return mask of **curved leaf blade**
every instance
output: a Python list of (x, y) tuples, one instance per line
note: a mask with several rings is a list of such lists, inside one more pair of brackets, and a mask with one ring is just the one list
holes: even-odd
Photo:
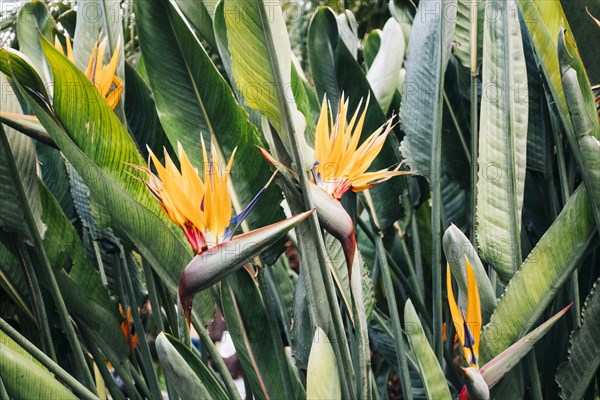
[(190, 349), (169, 335), (162, 332), (156, 337), (156, 351), (162, 367), (165, 373), (166, 379), (171, 393), (175, 394), (182, 399), (190, 398), (223, 399), (227, 399), (226, 394), (216, 381), (207, 368)]
[(37, 362), (19, 352), (12, 349), (0, 342), (0, 376), (5, 387), (9, 395), (13, 398), (47, 398), (76, 399), (77, 397), (57, 380), (51, 373)]
[[(232, 71), (236, 81), (236, 85), (244, 97), (245, 105), (262, 112), (280, 135), (288, 154), (294, 154), (292, 150), (293, 142), (298, 141), (300, 153), (305, 155), (303, 162), (307, 164), (297, 167), (301, 169), (311, 168), (314, 157), (309, 156), (313, 150), (307, 146), (304, 135), (306, 120), (297, 107), (291, 88), (292, 53), (287, 30), (279, 1), (272, 2), (261, 0), (248, 1), (242, 0), (224, 0), (224, 14), (227, 31), (228, 44), (232, 63)], [(294, 139), (287, 135), (295, 135)]]
[(517, 364), (534, 346), (537, 341), (544, 336), (557, 321), (567, 312), (571, 305), (569, 305), (538, 327), (515, 343), (493, 359), (484, 365), (481, 369), (481, 373), (485, 381), (490, 388), (494, 387), (502, 378), (505, 375), (513, 369)]
[(592, 207), (586, 189), (581, 186), (569, 200), (560, 214), (532, 251), (509, 283), (488, 324), (483, 327), (480, 351), (480, 362), (485, 363), (503, 351), (522, 337), (541, 315), (571, 274), (585, 254), (594, 237), (596, 229)]
[(476, 215), (476, 230), (477, 244), (483, 259), (492, 265), (502, 280), (507, 282), (521, 264), (522, 258), (520, 244), (521, 220), (524, 192), (527, 148), (528, 108), (527, 99), (527, 73), (517, 8), (504, 1), (492, 1), (489, 8), (499, 11), (499, 22), (486, 17), (484, 28), (482, 79), (483, 94), (481, 102), (479, 152)]
[(428, 399), (451, 399), (450, 392), (444, 374), (428, 341), (416, 311), (410, 299), (406, 303), (404, 309), (404, 320), (405, 328), (408, 340), (418, 365), (425, 390)]
[(556, 378), (561, 390), (561, 397), (565, 399), (579, 399), (583, 397), (586, 389), (592, 379), (600, 364), (600, 345), (597, 339), (597, 332), (600, 331), (600, 292), (599, 288), (600, 282), (599, 278), (594, 285), (590, 293), (586, 299), (584, 308), (582, 314), (583, 317), (581, 326), (571, 332), (570, 338), (569, 355), (568, 360), (561, 364), (557, 370)]

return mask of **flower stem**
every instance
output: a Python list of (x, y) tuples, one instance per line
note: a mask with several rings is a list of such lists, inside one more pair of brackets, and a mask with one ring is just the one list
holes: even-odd
[(275, 311), (273, 305), (274, 301), (267, 285), (264, 267), (258, 267), (258, 277), (259, 289), (262, 295), (264, 302), (270, 333), (274, 341), (276, 348), (277, 363), (281, 373), (285, 392), (288, 399), (294, 398), (290, 370), (280, 332), (278, 328), (278, 323), (275, 315)]
[(229, 371), (208, 333), (208, 332), (201, 323), (198, 323), (199, 319), (192, 316), (192, 324), (198, 333), (203, 344), (215, 364), (216, 368), (222, 379), (225, 385), (226, 390), (231, 399), (236, 400), (241, 400), (241, 398)]
[(119, 244), (120, 249), (121, 259), (120, 267), (124, 280), (128, 306), (132, 308), (133, 323), (138, 336), (140, 355), (141, 353), (142, 364), (149, 387), (152, 398), (158, 399), (162, 398), (160, 388), (150, 353), (149, 347), (146, 338), (145, 332), (140, 319), (137, 304), (135, 304), (135, 298), (129, 268), (134, 266), (127, 262), (125, 251)]
[(374, 209), (370, 208), (370, 214), (372, 221), (372, 228), (375, 232), (374, 237), (376, 256), (376, 261), (379, 265), (382, 279), (383, 281), (392, 328), (394, 332), (394, 342), (396, 351), (398, 372), (399, 372), (402, 385), (403, 399), (412, 400), (412, 389), (406, 356), (406, 351), (396, 298), (389, 265), (386, 256), (381, 233), (373, 220)]

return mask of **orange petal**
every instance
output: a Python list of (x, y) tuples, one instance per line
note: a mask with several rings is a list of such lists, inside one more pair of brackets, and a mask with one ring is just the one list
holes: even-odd
[(466, 321), (473, 335), (474, 341), (473, 349), (477, 359), (479, 359), (479, 348), (480, 334), (482, 325), (481, 306), (477, 283), (474, 271), (468, 259), (466, 259), (467, 285), (467, 306)]

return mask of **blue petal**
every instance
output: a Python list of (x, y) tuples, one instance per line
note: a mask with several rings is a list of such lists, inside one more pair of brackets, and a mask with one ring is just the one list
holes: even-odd
[(276, 171), (271, 177), (265, 186), (259, 191), (248, 205), (238, 214), (230, 220), (230, 226), (234, 225), (233, 230), (229, 227), (226, 228), (223, 239), (224, 242), (231, 240), (233, 236), (239, 227), (246, 218), (262, 196), (266, 191), (272, 181), (277, 173)]

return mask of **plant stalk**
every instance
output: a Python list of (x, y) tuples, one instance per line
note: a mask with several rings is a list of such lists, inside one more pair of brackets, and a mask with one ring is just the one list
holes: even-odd
[(377, 234), (375, 238), (377, 260), (380, 266), (381, 275), (383, 280), (390, 317), (394, 334), (394, 342), (395, 346), (399, 372), (402, 384), (403, 399), (412, 400), (412, 389), (406, 356), (406, 352), (401, 323), (393, 285), (389, 267), (383, 245), (381, 234)]
[(223, 360), (204, 326), (200, 323), (198, 319), (193, 317), (192, 320), (192, 324), (198, 333), (200, 338), (211, 358), (215, 364), (217, 371), (221, 377), (225, 385), (225, 389), (232, 400), (241, 400), (241, 398), (229, 371), (226, 366)]
[(258, 285), (264, 301), (267, 317), (271, 337), (274, 339), (276, 350), (276, 354), (278, 366), (281, 373), (285, 392), (288, 399), (293, 399), (294, 397), (289, 365), (288, 362), (280, 332), (278, 328), (278, 322), (275, 315), (275, 310), (273, 304), (274, 300), (271, 295), (266, 280), (264, 267), (258, 267)]
[(144, 329), (140, 319), (137, 304), (135, 304), (135, 299), (132, 282), (129, 271), (130, 266), (127, 262), (125, 252), (122, 246), (119, 245), (121, 257), (120, 269), (124, 280), (128, 306), (132, 308), (133, 323), (138, 337), (138, 347), (142, 360), (142, 366), (144, 370), (146, 378), (152, 398), (160, 400), (162, 397), (158, 380), (151, 356)]
[(478, 1), (476, 0), (471, 3), (471, 36), (470, 40), (471, 46), (471, 60), (470, 103), (471, 147), (471, 161), (470, 165), (471, 179), (471, 219), (470, 240), (473, 246), (477, 246), (475, 233), (476, 215), (477, 182), (478, 180), (478, 89), (478, 71), (477, 60), (478, 56), (477, 52), (478, 48), (477, 28), (477, 13)]
[(162, 313), (158, 296), (155, 282), (151, 267), (148, 264), (145, 260), (142, 260), (142, 267), (143, 267), (146, 284), (148, 291), (150, 302), (152, 309), (152, 314), (154, 322), (158, 331), (163, 333), (164, 327), (162, 319)]

